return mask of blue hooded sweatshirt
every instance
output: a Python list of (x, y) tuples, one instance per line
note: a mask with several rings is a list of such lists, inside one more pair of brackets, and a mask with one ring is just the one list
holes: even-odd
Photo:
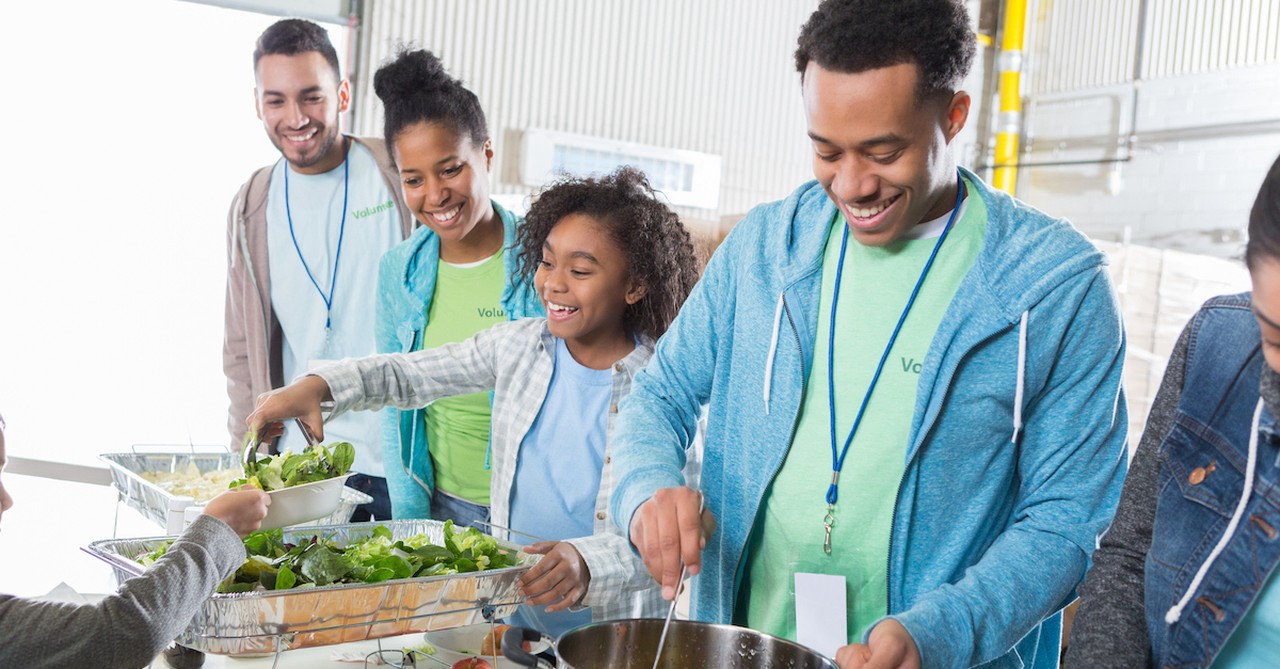
[[(440, 246), (439, 236), (427, 226), (420, 226), (411, 236), (385, 253), (379, 265), (376, 340), (378, 353), (404, 353), (417, 349), (427, 321), (426, 315), (434, 293)], [(430, 496), (434, 489), (435, 479), (424, 428), (425, 409), (407, 410), (387, 408), (384, 423), (382, 446), (392, 512), (395, 518), (430, 518)], [(530, 282), (523, 281), (517, 271), (516, 230), (524, 220), (494, 202), (493, 206), (504, 227), (503, 258), (505, 279), (500, 302), (509, 320), (545, 314), (540, 299)]]
[[(1073, 599), (1098, 537), (1114, 512), (1125, 468), (1127, 417), (1122, 386), (1124, 332), (1103, 255), (1075, 229), (983, 184), (974, 174), (961, 170), (971, 197), (981, 197), (989, 213), (983, 246), (942, 318), (922, 368), (891, 530), (888, 570), (888, 613), (912, 634), (926, 667), (1057, 667), (1061, 629), (1058, 611)], [(709, 407), (701, 488), (719, 526), (708, 540), (692, 593), (694, 619), (730, 623), (745, 564), (744, 552), (763, 498), (789, 450), (813, 360), (824, 247), (835, 207), (817, 182), (809, 182), (783, 201), (758, 206), (729, 234), (620, 409), (615, 436), (616, 489), (611, 501), (614, 521), (629, 524), (637, 508), (660, 488), (684, 485), (680, 472), (702, 405)]]

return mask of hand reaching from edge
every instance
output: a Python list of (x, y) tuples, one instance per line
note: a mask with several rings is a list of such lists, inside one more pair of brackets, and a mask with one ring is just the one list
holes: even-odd
[(212, 516), (224, 522), (241, 537), (259, 529), (271, 502), (270, 496), (258, 488), (251, 486), (243, 486), (220, 493), (204, 507), (203, 514)]

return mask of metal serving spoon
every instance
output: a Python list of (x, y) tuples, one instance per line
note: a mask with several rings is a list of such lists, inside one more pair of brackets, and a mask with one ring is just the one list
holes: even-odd
[[(687, 567), (682, 558), (681, 562), (682, 566), (673, 597), (664, 623), (655, 655), (653, 669), (657, 669), (658, 667), (669, 629), (670, 624), (680, 595), (684, 585)], [(705, 506), (705, 496), (700, 493), (700, 501), (698, 513), (699, 523), (701, 526), (701, 519)]]

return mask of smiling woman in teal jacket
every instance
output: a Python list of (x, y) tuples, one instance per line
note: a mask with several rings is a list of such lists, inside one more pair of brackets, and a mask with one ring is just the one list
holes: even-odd
[[(406, 352), (462, 340), (500, 321), (544, 314), (532, 285), (520, 279), (514, 249), (516, 229), (522, 219), (489, 200), (489, 176), (494, 152), (478, 97), (445, 72), (439, 59), (428, 51), (411, 49), (377, 70), (374, 89), (385, 105), (385, 137), (401, 179), (406, 205), (422, 225), (413, 235), (383, 256), (379, 269), (376, 338), (379, 353)], [(443, 400), (427, 408), (408, 411), (388, 409), (382, 446), (393, 513), (396, 518), (450, 518), (461, 524), (487, 518), (490, 483), (488, 443), (490, 401), (470, 396)], [(429, 444), (428, 434), (435, 434), (440, 440)]]

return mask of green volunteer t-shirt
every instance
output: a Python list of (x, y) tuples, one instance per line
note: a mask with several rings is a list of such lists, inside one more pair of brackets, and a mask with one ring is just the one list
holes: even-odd
[[(491, 402), (489, 393), (481, 392), (438, 400), (427, 407), (425, 414), (426, 435), (435, 475), (435, 484), (439, 490), (475, 503), (487, 505), (490, 499), (490, 472), (486, 465), (490, 433)], [(503, 258), (500, 252), (477, 265), (461, 266), (438, 262), (436, 283), (427, 315), (427, 324), (422, 337), (424, 349), (464, 340), (479, 332), (507, 319), (501, 303), (504, 280)]]
[[(814, 358), (794, 438), (783, 465), (765, 495), (749, 545), (736, 619), (751, 628), (795, 641), (796, 633), (795, 573), (802, 572), (845, 576), (846, 584), (848, 640), (860, 640), (865, 629), (887, 613), (887, 571), (890, 531), (923, 360), (954, 293), (982, 247), (987, 210), (979, 197), (967, 197), (958, 220), (945, 241), (894, 344), (842, 467), (831, 555), (823, 552), (825, 499), (832, 475), (828, 358), (831, 301), (845, 220), (839, 213), (834, 217), (826, 246)], [(842, 447), (885, 347), (947, 219), (918, 226), (917, 234), (932, 228), (934, 235), (902, 240), (886, 247), (866, 247), (849, 237), (839, 299), (834, 363), (837, 453)]]

